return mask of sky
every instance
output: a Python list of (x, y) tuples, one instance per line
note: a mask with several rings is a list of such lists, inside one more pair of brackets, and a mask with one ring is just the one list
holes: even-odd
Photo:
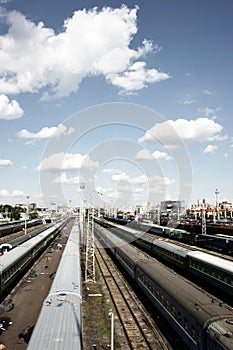
[(40, 205), (68, 205), (73, 207), (85, 204), (122, 208), (135, 206), (148, 202), (156, 204), (163, 200), (183, 200), (187, 206), (203, 198), (214, 205), (217, 197), (219, 201), (233, 201), (233, 126), (232, 121), (233, 99), (233, 0), (176, 0), (101, 1), (87, 0), (49, 0), (37, 2), (26, 0), (0, 0), (0, 203), (12, 204), (34, 202)]

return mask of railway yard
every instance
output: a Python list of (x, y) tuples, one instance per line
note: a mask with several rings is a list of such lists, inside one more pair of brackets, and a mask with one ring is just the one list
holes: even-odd
[[(192, 328), (193, 336), (187, 339), (190, 343), (183, 341), (172, 328), (169, 320), (150, 301), (150, 297), (146, 297), (138, 283), (134, 281), (134, 271), (131, 277), (125, 273), (119, 262), (124, 260), (124, 253), (129, 250), (123, 248), (118, 251), (118, 262), (113, 256), (109, 256), (106, 251), (101, 245), (101, 232), (106, 230), (97, 226), (97, 233), (95, 255), (95, 282), (85, 282), (85, 251), (80, 250), (80, 264), (82, 284), (82, 314), (80, 322), (82, 322), (81, 347), (68, 347), (69, 350), (73, 348), (87, 350), (106, 350), (111, 348), (111, 337), (113, 333), (113, 319), (114, 321), (114, 349), (182, 350), (191, 349), (196, 349), (194, 340), (196, 336)], [(55, 273), (64, 254), (68, 242), (72, 246), (74, 241), (73, 237), (69, 242), (69, 237), (73, 229), (74, 220), (70, 220), (62, 229), (60, 233), (21, 279), (17, 285), (3, 301), (0, 313), (0, 342), (9, 350), (22, 350), (27, 349), (30, 338), (44, 302), (53, 284)], [(192, 295), (196, 300), (196, 305), (201, 308), (201, 291), (193, 289)], [(230, 315), (229, 324), (229, 331), (233, 322), (232, 306), (227, 306), (225, 314)], [(184, 283), (183, 289), (187, 288), (187, 282), (176, 282), (177, 271), (167, 273), (171, 275), (170, 280), (174, 278), (174, 283)], [(207, 292), (203, 292), (206, 306), (209, 298), (213, 300), (209, 303), (217, 303), (217, 298), (208, 296)], [(215, 318), (223, 306), (216, 306), (213, 314)], [(143, 262), (144, 257), (139, 258), (142, 253), (137, 252), (135, 257)], [(230, 343), (223, 349), (232, 349), (233, 345)], [(57, 345), (54, 349), (66, 349)], [(206, 344), (201, 349), (209, 349)], [(39, 349), (38, 347), (28, 346), (32, 349)], [(175, 315), (174, 305), (171, 312)], [(64, 292), (58, 295), (64, 298)], [(114, 254), (116, 250), (108, 249)], [(220, 320), (219, 327), (223, 326)], [(162, 266), (160, 271), (165, 271)], [(71, 256), (71, 250), (67, 251)], [(44, 346), (39, 348), (49, 348)], [(187, 289), (187, 298), (189, 292)], [(225, 341), (227, 345), (229, 340)], [(130, 247), (129, 256), (131, 251)]]

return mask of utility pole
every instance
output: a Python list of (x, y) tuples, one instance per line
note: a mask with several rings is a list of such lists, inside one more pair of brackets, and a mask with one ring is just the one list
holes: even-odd
[(216, 200), (216, 212), (217, 220), (219, 220), (219, 202), (218, 197), (220, 193), (221, 192), (217, 189), (215, 190)]
[(202, 211), (202, 234), (206, 234), (206, 219), (205, 212), (205, 208), (203, 208)]
[(28, 194), (26, 197), (27, 202), (26, 200), (25, 218), (25, 221), (24, 234), (27, 234), (27, 221), (29, 212), (28, 205), (28, 201), (30, 197)]

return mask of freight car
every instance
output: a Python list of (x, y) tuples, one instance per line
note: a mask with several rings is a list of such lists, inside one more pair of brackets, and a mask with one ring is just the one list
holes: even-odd
[(67, 221), (62, 221), (47, 229), (38, 235), (23, 243), (11, 250), (0, 258), (0, 299), (1, 301), (6, 294), (11, 289), (14, 282), (18, 280), (30, 265), (35, 259), (43, 250), (58, 234), (65, 225)]
[(82, 320), (81, 303), (82, 305), (81, 275), (79, 245), (79, 231), (78, 226), (76, 223), (73, 227), (69, 237), (59, 265), (51, 288), (44, 302), (28, 345), (27, 350), (50, 349), (69, 349), (82, 350)]
[(116, 239), (109, 231), (104, 229), (98, 230), (98, 235), (100, 235), (115, 257), (135, 281), (141, 289), (160, 312), (184, 342), (189, 350), (204, 350), (208, 349), (225, 350), (233, 350), (233, 314), (232, 309), (215, 298), (198, 288), (163, 265), (155, 260), (152, 261), (140, 252), (135, 250), (137, 248), (125, 243), (119, 243), (119, 238)]

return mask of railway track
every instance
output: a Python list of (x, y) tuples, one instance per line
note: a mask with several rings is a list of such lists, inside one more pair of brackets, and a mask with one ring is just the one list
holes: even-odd
[(121, 323), (126, 341), (124, 348), (126, 350), (146, 349), (147, 350), (172, 350), (168, 343), (159, 332), (153, 322), (143, 308), (133, 292), (128, 286), (121, 275), (116, 269), (111, 259), (104, 250), (100, 248), (100, 242), (95, 252), (97, 262), (111, 297), (119, 319)]
[[(4, 236), (0, 237), (0, 244), (5, 243), (9, 243), (13, 240), (18, 238), (24, 236), (25, 234), (23, 230)], [(44, 230), (48, 228), (50, 226), (47, 224), (45, 225), (43, 224), (32, 227), (28, 228), (27, 229), (27, 233), (29, 234), (37, 230), (40, 232), (44, 229)]]

